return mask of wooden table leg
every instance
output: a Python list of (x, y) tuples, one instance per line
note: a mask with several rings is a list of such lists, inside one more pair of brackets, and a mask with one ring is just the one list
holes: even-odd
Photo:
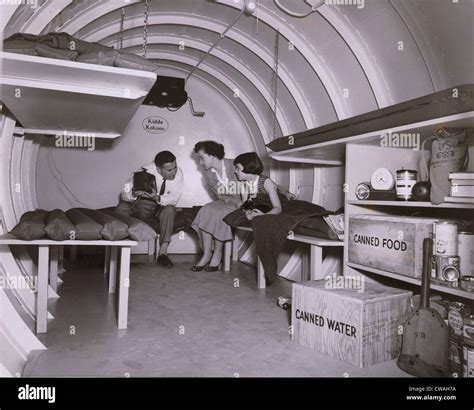
[(129, 288), (130, 284), (129, 281), (130, 259), (131, 248), (126, 246), (121, 247), (120, 267), (119, 279), (118, 300), (118, 329), (127, 329), (128, 311), (128, 306)]
[(228, 241), (224, 243), (224, 250), (223, 254), (224, 266), (224, 271), (230, 271), (231, 260), (232, 246), (232, 241)]
[(315, 280), (324, 279), (324, 273), (322, 268), (323, 262), (323, 248), (315, 245), (310, 245), (310, 280)]
[(148, 242), (148, 262), (153, 262), (155, 258), (156, 248), (156, 240), (154, 239), (150, 239)]
[(38, 250), (38, 265), (36, 311), (36, 333), (47, 333), (47, 311), (48, 289), (49, 251), (49, 245), (39, 245)]
[(158, 255), (159, 257), (160, 243), (160, 235), (158, 234), (155, 239), (155, 247), (154, 258), (154, 262), (157, 263)]
[(64, 271), (64, 247), (65, 246), (61, 245), (59, 246), (58, 247), (58, 273), (63, 273)]
[(50, 249), (50, 254), (49, 275), (49, 283), (51, 287), (52, 287), (54, 291), (57, 291), (58, 285), (58, 260), (59, 256), (58, 253), (59, 251), (57, 246), (51, 246)]
[(111, 249), (109, 246), (105, 246), (105, 250), (104, 267), (104, 275), (107, 275), (109, 272), (110, 263), (111, 259)]
[(258, 256), (257, 267), (257, 285), (258, 289), (265, 289), (266, 285), (265, 273), (264, 270), (263, 265), (260, 258)]
[(235, 234), (234, 239), (232, 242), (232, 261), (237, 262), (238, 260), (239, 241), (237, 234)]
[(117, 270), (118, 260), (118, 247), (116, 246), (111, 246), (110, 254), (109, 275), (109, 293), (115, 293), (116, 285)]

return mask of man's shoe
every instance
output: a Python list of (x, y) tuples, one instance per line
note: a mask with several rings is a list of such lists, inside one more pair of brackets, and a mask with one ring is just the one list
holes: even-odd
[(161, 254), (163, 255), (159, 255), (157, 259), (157, 265), (158, 263), (163, 267), (173, 267), (174, 265), (167, 255), (165, 254)]

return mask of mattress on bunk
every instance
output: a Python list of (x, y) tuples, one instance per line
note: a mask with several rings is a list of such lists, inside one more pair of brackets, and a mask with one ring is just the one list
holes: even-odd
[[(105, 46), (99, 43), (88, 42), (75, 37), (67, 33), (63, 32), (57, 33), (54, 32), (43, 35), (36, 35), (24, 33), (16, 33), (8, 38), (3, 40), (3, 50), (7, 52), (58, 59), (110, 66), (154, 72), (157, 70), (156, 64), (145, 58), (132, 53), (118, 51), (111, 47)], [(74, 45), (73, 49), (70, 48)]]
[(474, 110), (474, 84), (465, 84), (380, 109), (298, 133), (292, 134), (294, 138), (290, 140), (287, 136), (275, 139), (266, 146), (275, 152), (336, 140), (367, 133), (382, 129), (392, 128), (403, 125), (466, 112)]

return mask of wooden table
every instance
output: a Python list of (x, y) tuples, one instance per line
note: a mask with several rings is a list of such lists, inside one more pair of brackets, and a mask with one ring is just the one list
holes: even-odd
[[(102, 240), (72, 240), (58, 241), (47, 239), (32, 240), (30, 241), (18, 239), (12, 234), (0, 235), (0, 245), (16, 246), (18, 245), (38, 247), (38, 274), (36, 287), (37, 291), (36, 308), (36, 333), (47, 333), (47, 311), (48, 289), (48, 280), (52, 288), (56, 290), (58, 282), (58, 262), (64, 246), (106, 246), (106, 263), (109, 261), (108, 271), (109, 275), (109, 293), (115, 293), (116, 279), (116, 272), (119, 271), (118, 302), (118, 312), (117, 317), (119, 329), (127, 329), (128, 303), (130, 261), (131, 247), (137, 245), (137, 241), (127, 240), (114, 241)], [(120, 260), (118, 257), (120, 251)]]

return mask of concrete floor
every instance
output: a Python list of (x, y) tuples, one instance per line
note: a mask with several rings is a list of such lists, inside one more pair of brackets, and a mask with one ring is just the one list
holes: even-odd
[[(25, 368), (24, 377), (88, 376), (129, 377), (167, 376), (212, 377), (304, 377), (313, 376), (346, 377), (369, 376), (379, 377), (408, 376), (397, 368), (395, 361), (388, 362), (366, 369), (360, 369), (318, 353), (291, 341), (288, 333), (289, 313), (276, 306), (276, 297), (291, 294), (291, 283), (284, 281), (267, 290), (256, 290), (255, 270), (241, 263), (234, 263), (231, 272), (191, 272), (190, 267), (196, 259), (196, 255), (171, 255), (176, 267), (164, 269), (146, 261), (146, 257), (136, 256), (132, 258), (128, 329), (119, 331), (116, 326), (114, 296), (107, 293), (106, 279), (99, 269), (79, 269), (66, 272), (63, 277), (64, 281), (59, 290), (60, 299), (50, 303), (50, 310), (56, 318), (49, 322), (48, 333), (39, 337), (49, 349), (31, 357)], [(238, 279), (239, 287), (233, 286)]]

